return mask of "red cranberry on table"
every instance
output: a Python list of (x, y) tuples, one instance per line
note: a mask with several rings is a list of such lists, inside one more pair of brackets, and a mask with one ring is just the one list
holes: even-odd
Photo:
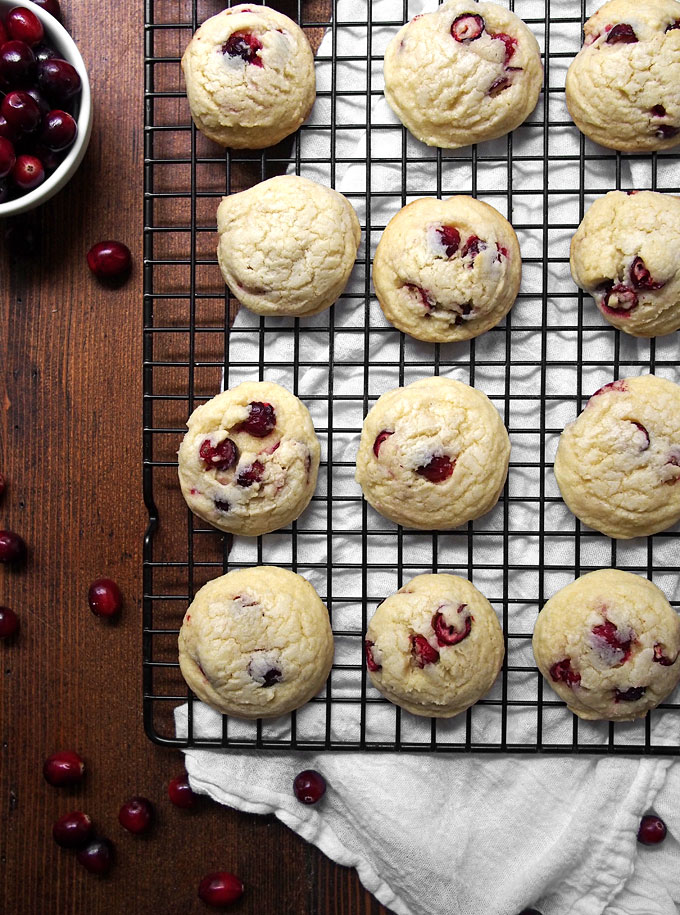
[(12, 40), (4, 43), (0, 49), (0, 80), (4, 81), (6, 86), (15, 88), (31, 84), (34, 80), (36, 69), (36, 61), (34, 53), (25, 42)]
[(91, 873), (99, 875), (104, 875), (108, 873), (113, 863), (114, 855), (114, 848), (112, 843), (107, 839), (98, 839), (81, 849), (77, 854), (77, 860)]
[(117, 279), (126, 276), (130, 271), (132, 262), (131, 253), (128, 247), (120, 242), (111, 240), (97, 243), (88, 251), (87, 262), (91, 271), (100, 279)]
[(129, 799), (126, 803), (121, 806), (119, 813), (119, 821), (122, 826), (130, 832), (136, 834), (141, 834), (147, 832), (150, 828), (153, 822), (154, 814), (154, 810), (152, 802), (143, 797), (136, 796)]
[(16, 161), (16, 155), (13, 144), (5, 138), (0, 135), (0, 178), (5, 178), (11, 173)]
[(77, 127), (75, 119), (66, 112), (56, 109), (46, 114), (44, 121), (40, 140), (51, 150), (58, 151), (65, 149), (72, 144), (76, 137)]
[(115, 616), (120, 612), (122, 605), (122, 596), (118, 585), (111, 579), (102, 578), (94, 581), (90, 586), (88, 593), (88, 603), (91, 610), (95, 615), (109, 618)]
[(37, 65), (37, 84), (40, 91), (49, 99), (60, 104), (66, 102), (81, 90), (81, 80), (75, 68), (68, 62), (59, 58), (53, 58), (39, 61)]
[(46, 173), (43, 164), (36, 156), (25, 154), (18, 156), (11, 176), (14, 183), (18, 188), (25, 191), (29, 191), (34, 189), (44, 182)]
[(37, 5), (58, 19), (61, 19), (61, 13), (59, 0), (33, 0)]
[(170, 781), (168, 785), (168, 795), (170, 800), (174, 805), (183, 809), (188, 809), (192, 808), (196, 805), (197, 799), (189, 784), (187, 773), (181, 775), (177, 776)]
[(0, 607), (0, 638), (2, 639), (9, 638), (17, 632), (19, 627), (19, 619), (12, 609), (6, 607)]
[(43, 768), (43, 774), (47, 782), (54, 787), (62, 787), (78, 784), (82, 781), (85, 771), (85, 764), (82, 758), (75, 751), (59, 751), (48, 758), (45, 762)]
[(646, 845), (656, 845), (664, 841), (666, 837), (667, 831), (666, 825), (662, 819), (655, 815), (644, 815), (641, 820), (637, 835), (637, 838), (640, 843)]
[(35, 45), (41, 42), (44, 36), (44, 31), (41, 20), (30, 10), (22, 7), (14, 7), (8, 14), (5, 21), (6, 28), (11, 38), (17, 40), (24, 42), (31, 46)]
[(85, 845), (92, 838), (93, 826), (91, 818), (86, 814), (80, 811), (76, 811), (62, 815), (53, 825), (53, 839), (63, 848), (79, 848)]
[(25, 542), (19, 535), (11, 531), (5, 530), (0, 530), (0, 563), (20, 563), (25, 559), (27, 551)]
[(302, 803), (309, 805), (317, 803), (323, 796), (326, 790), (326, 784), (325, 780), (321, 774), (314, 770), (304, 770), (297, 775), (294, 780), (293, 787), (296, 798)]
[(244, 886), (241, 880), (234, 874), (227, 872), (217, 872), (206, 875), (199, 884), (198, 895), (203, 902), (212, 907), (220, 907), (229, 905), (243, 896)]

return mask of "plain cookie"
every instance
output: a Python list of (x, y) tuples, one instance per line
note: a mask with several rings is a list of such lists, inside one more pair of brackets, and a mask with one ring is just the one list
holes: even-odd
[(492, 206), (468, 196), (456, 196), (445, 200), (423, 198), (408, 204), (390, 220), (378, 244), (373, 263), (373, 281), (378, 299), (385, 315), (398, 329), (418, 339), (433, 342), (450, 342), (473, 338), (494, 326), (506, 315), (517, 297), (521, 280), (521, 255), (516, 235), (510, 223)]
[(261, 315), (307, 316), (317, 314), (332, 305), (344, 290), (355, 261), (361, 234), (359, 222), (353, 207), (342, 194), (308, 179), (291, 175), (272, 178), (242, 192), (223, 198), (216, 213), (219, 238), (217, 256), (224, 280), (238, 300), (252, 311)]
[(308, 116), (315, 101), (316, 89), (313, 53), (305, 34), (291, 19), (269, 7), (245, 4), (226, 9), (210, 18), (196, 31), (184, 53), (182, 63), (192, 117), (198, 129), (220, 145), (233, 148), (257, 149), (274, 145), (295, 131)]
[(357, 459), (356, 477), (366, 499), (376, 511), (399, 524), (425, 530), (455, 528), (486, 513), (496, 504), (504, 485), (508, 469), (510, 449), (509, 437), (499, 413), (485, 394), (463, 383), (448, 378), (432, 377), (387, 392), (380, 397), (365, 419)]
[(584, 719), (627, 720), (643, 717), (669, 695), (680, 679), (680, 620), (662, 592), (651, 582), (637, 575), (612, 569), (603, 569), (584, 575), (560, 590), (547, 602), (538, 616), (533, 635), (533, 650), (538, 668), (551, 686), (574, 714)]
[(555, 475), (563, 498), (569, 508), (582, 522), (612, 538), (625, 539), (649, 535), (666, 529), (680, 520), (680, 441), (680, 385), (651, 374), (616, 381), (605, 386), (594, 394), (576, 421), (568, 425), (560, 436), (554, 467)]
[(231, 572), (209, 582), (200, 589), (185, 614), (178, 640), (180, 669), (188, 685), (198, 698), (222, 713), (247, 719), (278, 717), (302, 706), (321, 690), (331, 670), (334, 647), (328, 612), (312, 585), (299, 575), (281, 568), (261, 566)]
[(299, 517), (309, 503), (315, 489), (320, 457), (320, 448), (308, 410), (296, 397), (280, 385), (269, 382), (245, 382), (218, 395), (194, 410), (187, 423), (188, 429), (179, 450), (179, 478), (183, 496), (194, 513), (217, 528), (236, 534), (254, 536), (281, 528)]
[(680, 329), (680, 198), (650, 191), (630, 192), (613, 191), (593, 202), (571, 242), (571, 273), (576, 284), (592, 295), (599, 310), (612, 325), (629, 334), (639, 337), (653, 337), (670, 333)]
[(598, 10), (584, 25), (584, 45), (571, 64), (566, 77), (566, 100), (569, 111), (578, 128), (593, 141), (609, 148), (626, 152), (644, 152), (669, 148), (677, 144), (680, 127), (680, 4), (674, 0), (612, 0)]
[(385, 98), (399, 119), (415, 137), (431, 147), (456, 148), (503, 136), (521, 124), (535, 108), (543, 82), (543, 71), (537, 41), (524, 22), (511, 12), (497, 4), (472, 0), (450, 0), (434, 12), (417, 16), (401, 29), (387, 47), (384, 60)]
[(447, 574), (417, 576), (380, 604), (369, 624), (365, 642), (366, 662), (372, 684), (392, 702), (417, 715), (447, 718), (458, 714), (476, 702), (489, 691), (499, 673), (504, 655), (503, 634), (495, 612), (486, 598), (466, 579)]

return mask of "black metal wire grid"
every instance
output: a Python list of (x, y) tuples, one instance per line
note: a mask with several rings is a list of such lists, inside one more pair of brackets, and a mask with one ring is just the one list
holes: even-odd
[[(325, 30), (330, 30), (331, 51), (317, 57), (318, 74), (325, 67), (327, 88), (319, 91), (322, 121), (303, 126), (292, 142), (261, 152), (224, 152), (204, 139), (191, 124), (179, 67), (180, 56), (196, 26), (225, 5), (217, 0), (146, 0), (145, 86), (144, 373), (144, 494), (151, 521), (144, 542), (143, 655), (144, 722), (149, 738), (162, 745), (271, 749), (680, 754), (664, 723), (677, 716), (678, 702), (665, 702), (640, 723), (586, 723), (573, 717), (537, 673), (530, 647), (533, 623), (546, 598), (579, 574), (609, 566), (648, 576), (676, 599), (678, 530), (631, 542), (615, 542), (581, 526), (564, 507), (551, 472), (558, 435), (600, 385), (615, 378), (651, 372), (676, 379), (677, 337), (635, 341), (608, 325), (568, 277), (568, 244), (590, 201), (612, 189), (636, 186), (677, 194), (677, 153), (635, 157), (608, 152), (581, 137), (566, 113), (563, 86), (567, 66), (580, 45), (582, 23), (593, 8), (548, 0), (510, 0), (542, 44), (546, 77), (539, 107), (526, 124), (504, 139), (449, 153), (417, 150), (407, 132), (375, 114), (374, 103), (382, 94), (382, 41), (414, 13), (405, 0), (395, 14), (378, 19), (383, 4), (365, 3), (366, 19), (343, 19), (343, 0), (272, 4), (296, 18), (316, 45)], [(336, 642), (336, 662), (323, 695), (284, 721), (242, 723), (223, 716), (217, 731), (197, 725), (196, 702), (179, 673), (176, 640), (183, 613), (200, 585), (230, 569), (272, 562), (308, 576), (329, 608)], [(450, 533), (420, 533), (399, 528), (368, 509), (351, 477), (362, 419), (383, 390), (440, 372), (484, 389), (504, 416), (513, 444), (509, 478), (498, 506), (486, 517)], [(219, 198), (289, 169), (299, 173), (325, 166), (331, 187), (348, 168), (365, 165), (368, 193), (345, 192), (363, 213), (361, 246), (353, 284), (325, 316), (273, 325), (267, 318), (230, 330), (235, 307), (222, 282), (215, 256), (215, 213)], [(323, 454), (318, 488), (309, 510), (287, 530), (243, 543), (231, 558), (232, 541), (188, 513), (176, 481), (176, 452), (190, 411), (237, 378), (265, 379), (278, 370), (291, 372), (292, 386), (312, 411)], [(419, 345), (383, 322), (371, 296), (370, 258), (391, 211), (418, 196), (445, 196), (470, 192), (503, 210), (519, 233), (524, 267), (522, 294), (504, 323), (476, 340), (458, 345)], [(471, 579), (499, 610), (507, 647), (503, 670), (490, 695), (454, 720), (418, 719), (390, 705), (370, 686), (362, 660), (366, 622), (381, 599), (415, 574), (440, 571)], [(375, 190), (374, 178), (382, 167), (400, 171), (399, 192)], [(366, 152), (338, 155), (339, 137), (366, 133)], [(364, 65), (365, 86), (338, 76), (344, 64)], [(265, 360), (273, 333), (288, 346), (286, 359)], [(176, 731), (173, 710), (188, 703), (185, 730)], [(359, 340), (360, 358), (346, 356), (348, 339)], [(359, 117), (348, 119), (342, 105), (358, 105)], [(311, 390), (304, 380), (311, 371), (316, 383)], [(316, 137), (311, 157), (306, 132)]]

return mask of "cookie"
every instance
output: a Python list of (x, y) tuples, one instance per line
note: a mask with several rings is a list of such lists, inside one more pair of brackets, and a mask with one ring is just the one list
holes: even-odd
[(305, 178), (291, 175), (272, 178), (242, 192), (223, 198), (217, 212), (219, 265), (226, 284), (241, 303), (257, 314), (297, 316), (318, 314), (336, 301), (347, 283), (356, 258), (361, 232), (357, 216), (349, 201), (336, 191)]
[(669, 148), (678, 143), (680, 130), (680, 4), (674, 0), (648, 0), (644, 4), (633, 0), (609, 0), (584, 25), (584, 45), (571, 64), (566, 77), (566, 103), (575, 124), (587, 137), (605, 147), (626, 152), (644, 152)]
[(612, 569), (602, 569), (582, 576), (559, 591), (544, 605), (535, 626), (532, 645), (537, 666), (552, 688), (566, 703), (571, 712), (584, 719), (627, 720), (643, 717), (669, 695), (680, 679), (680, 620), (662, 592), (651, 582), (637, 575)]
[(208, 19), (195, 33), (184, 52), (182, 63), (192, 117), (198, 129), (212, 140), (225, 147), (257, 149), (274, 145), (298, 129), (308, 116), (315, 101), (316, 88), (313, 53), (305, 35), (295, 22), (270, 7), (244, 4), (224, 10)]
[(536, 106), (543, 80), (543, 71), (537, 41), (524, 22), (513, 13), (494, 3), (471, 0), (450, 0), (434, 12), (417, 16), (403, 27), (387, 46), (384, 62), (385, 98), (399, 119), (417, 139), (430, 146), (456, 148), (503, 136), (521, 124)]
[(519, 245), (513, 228), (501, 214), (491, 206), (468, 196), (457, 196), (444, 200), (423, 198), (408, 204), (391, 219), (378, 244), (373, 263), (373, 281), (378, 299), (385, 315), (398, 329), (418, 339), (431, 342), (451, 342), (473, 338), (494, 326), (507, 314), (518, 294), (521, 278), (521, 259)]
[(670, 333), (680, 329), (680, 198), (650, 191), (624, 193), (613, 191), (594, 202), (586, 214), (571, 243), (571, 270), (575, 283), (592, 295), (602, 315), (618, 329), (637, 337), (653, 337)]
[(180, 669), (188, 685), (199, 699), (225, 714), (247, 719), (278, 717), (302, 706), (321, 690), (330, 672), (333, 656), (333, 639), (327, 610), (312, 585), (299, 575), (281, 568), (262, 566), (230, 572), (209, 582), (200, 589), (185, 614), (178, 640)]
[(365, 642), (366, 663), (372, 684), (392, 702), (417, 715), (447, 718), (458, 714), (476, 702), (489, 691), (499, 673), (504, 655), (504, 641), (500, 624), (488, 600), (466, 579), (447, 574), (424, 574), (413, 579), (379, 605), (369, 624)]
[(455, 528), (486, 513), (497, 503), (507, 475), (510, 450), (509, 438), (499, 413), (484, 393), (450, 378), (432, 377), (389, 391), (380, 397), (364, 421), (357, 460), (356, 477), (366, 499), (376, 511), (399, 524), (425, 530)]
[(616, 381), (606, 385), (594, 394), (576, 421), (568, 425), (560, 436), (554, 467), (555, 475), (563, 498), (569, 508), (582, 522), (612, 538), (625, 539), (649, 535), (667, 529), (680, 519), (680, 385), (650, 374)]
[(308, 410), (296, 397), (280, 385), (269, 382), (245, 382), (218, 395), (194, 410), (187, 423), (188, 429), (179, 450), (179, 477), (182, 493), (190, 509), (198, 516), (221, 530), (237, 534), (253, 536), (276, 530), (297, 519), (310, 502), (315, 488), (320, 458), (320, 448)]

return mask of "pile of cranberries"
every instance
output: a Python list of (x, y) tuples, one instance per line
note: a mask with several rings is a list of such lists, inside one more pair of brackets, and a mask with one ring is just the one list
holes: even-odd
[[(21, 196), (38, 187), (57, 168), (76, 138), (77, 125), (73, 112), (73, 103), (81, 88), (81, 80), (73, 65), (60, 57), (56, 50), (46, 43), (42, 22), (31, 10), (18, 6), (11, 9), (4, 20), (0, 20), (0, 121), (0, 203)], [(49, 12), (59, 13), (58, 2), (39, 4)]]

